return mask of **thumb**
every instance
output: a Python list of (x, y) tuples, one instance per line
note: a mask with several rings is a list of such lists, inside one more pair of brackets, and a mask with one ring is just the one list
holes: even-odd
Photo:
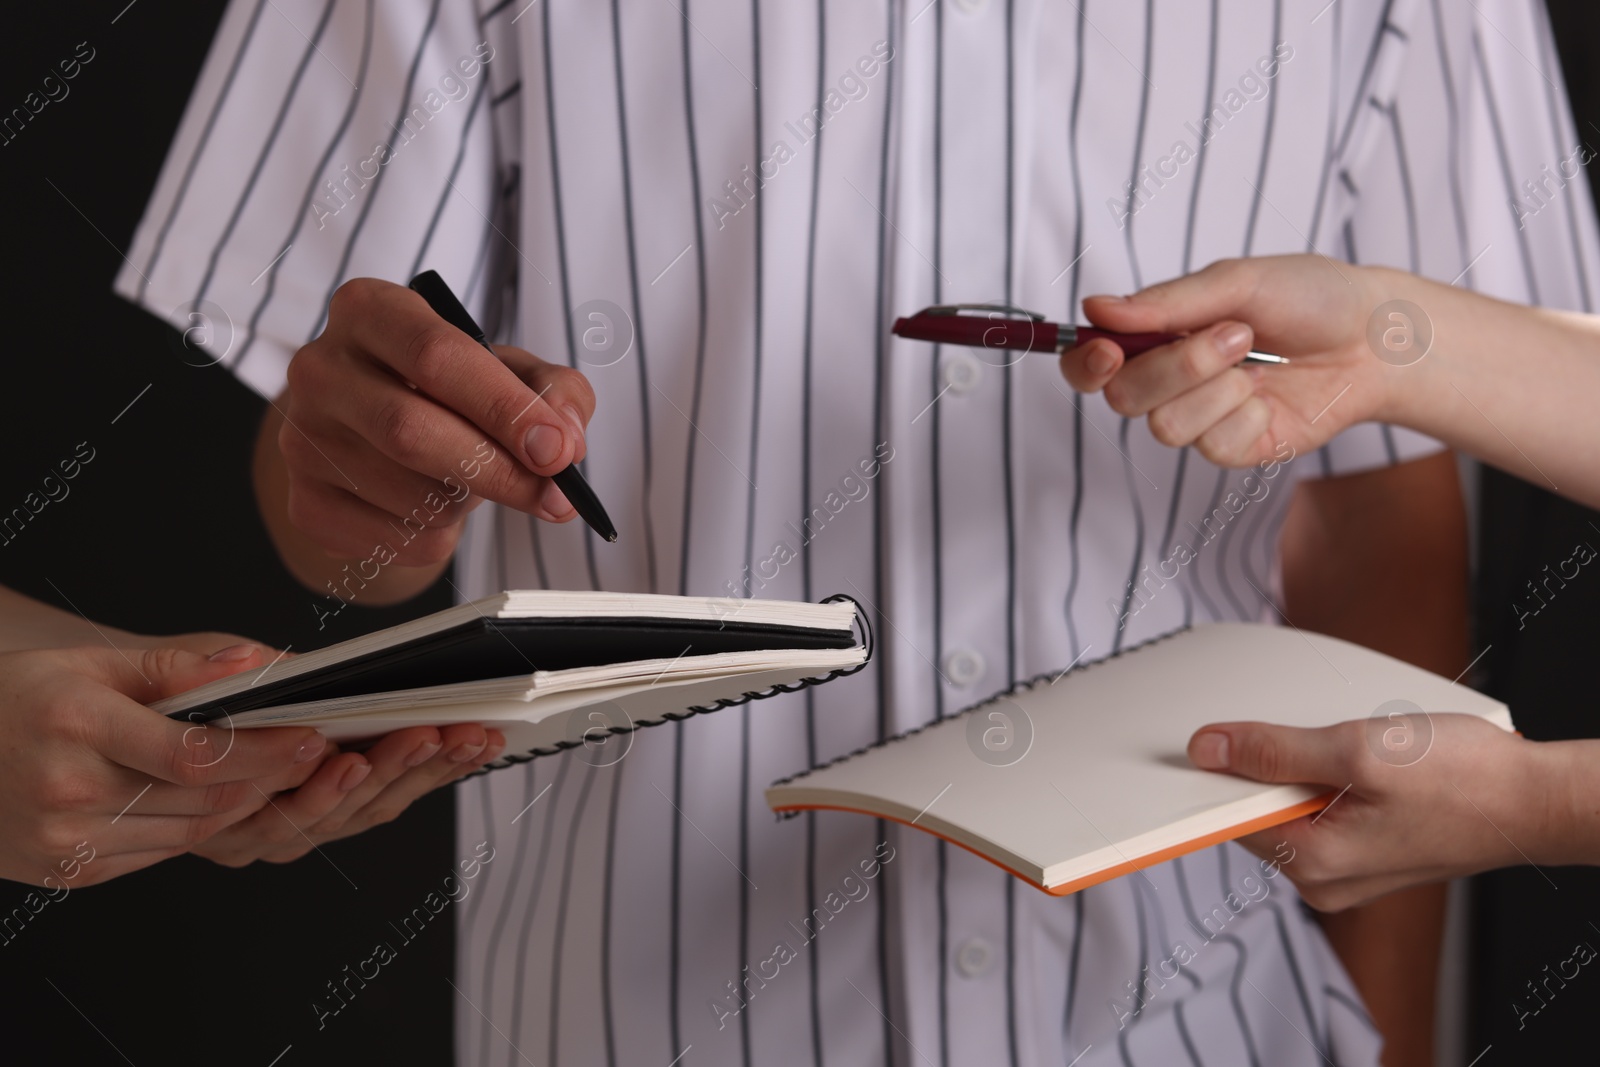
[(209, 682), (264, 665), (263, 648), (252, 644), (239, 644), (222, 649), (208, 657), (195, 652), (172, 648), (133, 650), (98, 650), (86, 663), (85, 672), (109, 687), (145, 705), (178, 694)]
[(1192, 763), (1200, 769), (1227, 772), (1260, 782), (1335, 785), (1351, 780), (1344, 769), (1345, 761), (1332, 728), (1308, 729), (1257, 723), (1224, 723), (1204, 726), (1190, 738), (1188, 755)]
[(1159, 332), (1188, 333), (1227, 319), (1240, 318), (1254, 289), (1258, 267), (1249, 260), (1224, 260), (1213, 264), (1198, 272), (1148, 287), (1128, 297), (1092, 296), (1084, 298), (1084, 310), (1091, 323), (1099, 327), (1125, 333)]

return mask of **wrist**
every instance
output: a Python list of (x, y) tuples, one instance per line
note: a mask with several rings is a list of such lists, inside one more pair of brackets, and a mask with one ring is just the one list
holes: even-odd
[[(1370, 350), (1367, 365), (1371, 370), (1374, 421), (1414, 427), (1421, 380), (1426, 374), (1434, 345), (1433, 313), (1428, 309), (1437, 302), (1425, 289), (1427, 283), (1417, 276), (1388, 267), (1361, 267), (1358, 282), (1362, 287), (1363, 345)], [(1412, 308), (1387, 306), (1396, 303), (1410, 304)], [(1415, 345), (1427, 345), (1419, 351)]]
[(1539, 742), (1518, 741), (1518, 755), (1508, 780), (1512, 784), (1507, 836), (1528, 850), (1528, 858), (1539, 865), (1600, 865), (1600, 785), (1592, 774), (1584, 773), (1600, 756), (1600, 741)]

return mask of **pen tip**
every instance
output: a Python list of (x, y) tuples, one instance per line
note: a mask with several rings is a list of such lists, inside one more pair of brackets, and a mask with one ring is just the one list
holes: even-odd
[(604, 539), (609, 543), (614, 543), (618, 540), (618, 536), (616, 532), (612, 532)]

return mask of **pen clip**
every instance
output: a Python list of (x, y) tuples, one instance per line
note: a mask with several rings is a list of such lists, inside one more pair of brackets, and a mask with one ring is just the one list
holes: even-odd
[(966, 303), (964, 304), (940, 305), (927, 308), (920, 314), (946, 316), (954, 316), (966, 312), (1000, 313), (1019, 318), (1025, 318), (1037, 322), (1045, 322), (1045, 315), (1011, 305), (984, 303)]
[(939, 344), (954, 344), (981, 348), (1044, 352), (1056, 352), (1059, 329), (1039, 314), (1009, 305), (995, 304), (956, 304), (929, 307), (909, 317), (896, 320), (891, 331), (897, 336)]

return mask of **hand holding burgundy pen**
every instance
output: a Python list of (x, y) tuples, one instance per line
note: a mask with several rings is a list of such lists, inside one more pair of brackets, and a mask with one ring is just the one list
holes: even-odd
[[(410, 281), (409, 288), (421, 295), (433, 311), (451, 325), (460, 330), (494, 355), (496, 351), (489, 344), (484, 333), (437, 272), (429, 270), (419, 274)], [(618, 535), (603, 506), (575, 463), (554, 474), (551, 479), (579, 515), (595, 533), (608, 542), (616, 542)]]
[[(1184, 335), (1169, 333), (1120, 333), (1095, 327), (1052, 323), (1039, 314), (1004, 305), (988, 304), (960, 304), (929, 307), (909, 317), (897, 318), (892, 332), (898, 336), (941, 344), (1057, 354), (1100, 338), (1118, 345), (1128, 359), (1183, 339)], [(1250, 351), (1241, 362), (1264, 364), (1288, 364), (1288, 358), (1264, 352)]]

